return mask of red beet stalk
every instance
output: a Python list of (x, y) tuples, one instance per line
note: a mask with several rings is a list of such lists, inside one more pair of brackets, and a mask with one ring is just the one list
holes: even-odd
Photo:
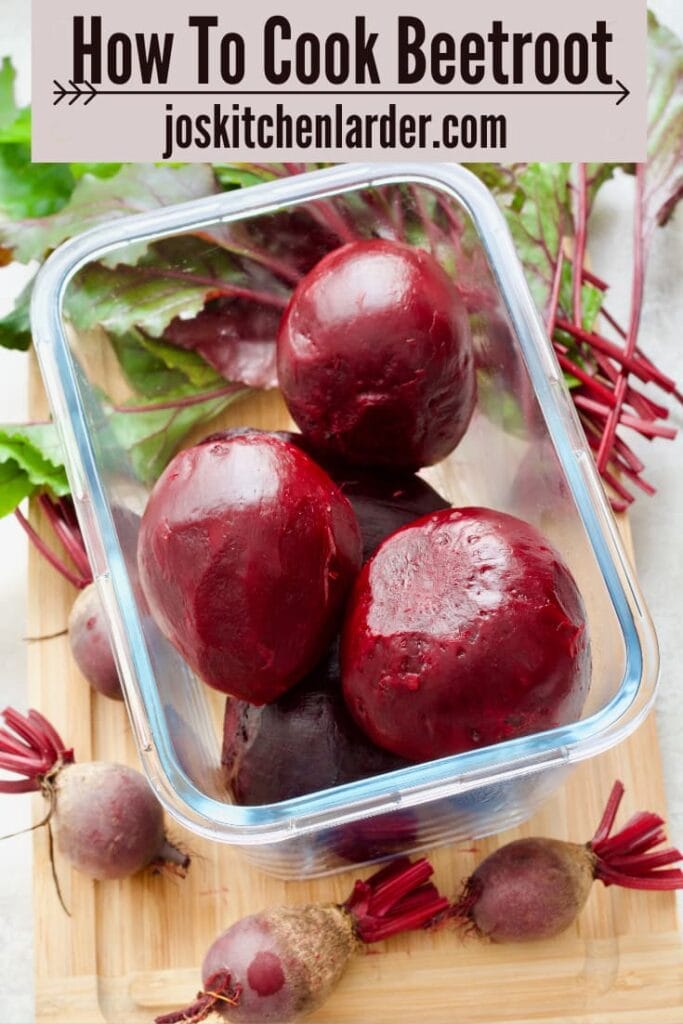
[(53, 533), (62, 544), (76, 568), (75, 572), (68, 566), (64, 559), (54, 552), (21, 512), (19, 508), (15, 509), (15, 517), (38, 552), (66, 579), (78, 589), (85, 589), (93, 580), (92, 573), (81, 533), (75, 515), (71, 499), (67, 497), (53, 500), (46, 494), (41, 494), (38, 500)]

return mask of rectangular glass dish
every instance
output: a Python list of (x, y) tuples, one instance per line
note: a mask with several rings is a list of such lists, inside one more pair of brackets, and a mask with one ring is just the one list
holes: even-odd
[[(545, 329), (533, 302), (503, 216), (491, 194), (473, 175), (457, 165), (370, 164), (337, 166), (111, 221), (65, 243), (46, 261), (35, 282), (31, 311), (33, 337), (53, 414), (63, 442), (75, 507), (108, 619), (132, 726), (144, 769), (163, 806), (186, 828), (217, 841), (238, 845), (263, 869), (288, 879), (321, 874), (396, 853), (482, 836), (509, 828), (531, 814), (573, 764), (596, 755), (623, 740), (642, 721), (655, 697), (659, 655), (654, 632)], [(220, 767), (222, 698), (197, 680), (178, 653), (159, 633), (140, 599), (135, 556), (137, 525), (150, 486), (148, 467), (122, 443), (120, 403), (130, 394), (101, 338), (79, 335), (65, 317), (70, 282), (87, 267), (126, 264), (140, 247), (164, 245), (171, 266), (175, 250), (182, 272), (182, 248), (162, 240), (192, 233), (210, 254), (240, 261), (234, 241), (263, 217), (261, 236), (277, 256), (276, 213), (294, 209), (339, 216), (361, 237), (390, 236), (400, 223), (401, 236), (433, 248), (467, 300), (475, 344), (479, 399), (465, 438), (447, 459), (421, 474), (454, 505), (483, 505), (516, 515), (538, 526), (559, 550), (575, 576), (587, 608), (593, 660), (591, 688), (580, 722), (271, 805), (240, 807), (229, 802)], [(287, 430), (292, 425), (276, 392), (254, 392), (217, 405), (220, 416), (195, 433), (193, 440), (227, 424)], [(450, 245), (439, 249), (436, 220), (452, 225)]]

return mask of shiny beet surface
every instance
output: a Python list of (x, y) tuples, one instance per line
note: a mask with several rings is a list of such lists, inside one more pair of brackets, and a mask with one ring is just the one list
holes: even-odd
[(337, 646), (335, 642), (330, 653), (304, 681), (270, 704), (260, 708), (229, 697), (225, 709), (222, 759), (226, 782), (238, 804), (261, 805), (296, 797), (403, 767), (405, 762), (372, 744), (353, 721), (342, 698)]
[(278, 334), (277, 368), (280, 386), (294, 420), (316, 448), (355, 464), (392, 466), (414, 469), (437, 462), (455, 447), (464, 434), (473, 411), (476, 389), (471, 340), (466, 312), (451, 280), (428, 253), (399, 243), (379, 240), (347, 244), (324, 257), (297, 287), (284, 314)]
[(373, 741), (396, 754), (412, 760), (433, 759), (564, 724), (579, 717), (590, 683), (590, 656), (585, 609), (573, 578), (558, 554), (535, 528), (509, 515), (480, 507), (436, 512), (400, 530), (385, 541), (360, 573), (350, 599), (342, 640), (342, 674), (345, 699), (356, 720)]
[(353, 508), (360, 527), (363, 545), (363, 563), (370, 557), (382, 540), (406, 524), (431, 512), (450, 507), (450, 503), (424, 480), (415, 474), (404, 470), (378, 469), (368, 469), (350, 466), (338, 460), (321, 457), (302, 434), (279, 431), (278, 435), (296, 445), (316, 460), (345, 494)]
[(138, 560), (143, 590), (158, 626), (202, 679), (213, 687), (256, 704), (272, 701), (302, 678), (323, 655), (335, 631), (345, 597), (360, 564), (361, 546), (358, 525), (349, 503), (325, 473), (299, 449), (275, 436), (260, 432), (230, 433), (215, 436), (175, 457), (157, 482), (144, 513), (138, 544)]

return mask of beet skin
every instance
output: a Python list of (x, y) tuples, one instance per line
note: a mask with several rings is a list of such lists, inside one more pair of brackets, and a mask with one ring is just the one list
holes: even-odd
[(372, 744), (354, 722), (342, 698), (337, 648), (336, 642), (332, 651), (305, 680), (272, 703), (262, 707), (229, 698), (225, 710), (222, 760), (226, 781), (237, 804), (258, 805), (281, 801), (404, 767), (405, 762)]
[(159, 627), (203, 680), (213, 687), (256, 704), (272, 701), (306, 675), (323, 655), (334, 634), (345, 597), (361, 562), (360, 532), (351, 505), (325, 473), (299, 449), (276, 436), (258, 432), (218, 435), (175, 456), (154, 487), (142, 520), (138, 546), (139, 575), (151, 611)]
[(351, 466), (337, 459), (321, 456), (301, 433), (277, 432), (279, 436), (295, 445), (308, 454), (324, 469), (348, 499), (356, 515), (361, 533), (363, 548), (363, 563), (367, 560), (383, 539), (403, 526), (431, 512), (450, 507), (450, 503), (423, 479), (410, 471), (381, 468), (369, 469)]
[(439, 264), (424, 251), (394, 242), (378, 240), (350, 243), (328, 254), (298, 285), (283, 316), (278, 334), (277, 351), (278, 380), (291, 414), (304, 435), (321, 451), (358, 465), (381, 465), (414, 469), (437, 462), (454, 449), (466, 431), (474, 406), (476, 389), (472, 346), (467, 315), (454, 285)]
[(590, 658), (585, 608), (572, 576), (558, 554), (534, 527), (511, 516), (481, 507), (440, 511), (409, 524), (385, 540), (360, 573), (351, 597), (342, 639), (342, 678), (346, 703), (360, 726), (377, 745), (411, 760), (429, 760), (549, 728), (578, 719), (590, 684)]
[(68, 624), (68, 637), (71, 651), (81, 673), (95, 690), (112, 699), (123, 700), (123, 694), (101, 602), (95, 584), (91, 583), (79, 593), (71, 609)]
[(212, 979), (229, 969), (231, 985), (239, 994), (232, 1005), (226, 1004), (224, 1016), (232, 1022), (281, 1022), (293, 1020), (311, 1012), (325, 1001), (341, 977), (357, 944), (352, 919), (340, 907), (328, 905), (272, 909), (240, 920), (217, 938), (206, 954), (202, 968), (204, 987), (210, 991), (214, 986)]

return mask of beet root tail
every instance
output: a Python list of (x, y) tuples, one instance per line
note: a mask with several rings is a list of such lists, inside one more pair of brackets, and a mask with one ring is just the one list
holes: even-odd
[(195, 1001), (187, 1007), (156, 1017), (154, 1024), (199, 1024), (223, 1006), (227, 1005), (236, 1006), (239, 1002), (242, 987), (238, 985), (233, 986), (230, 973), (226, 971), (219, 971), (207, 979), (207, 990), (199, 992)]
[(668, 890), (683, 889), (683, 870), (667, 866), (683, 861), (683, 854), (678, 849), (671, 847), (652, 852), (654, 848), (666, 841), (665, 820), (653, 812), (637, 812), (617, 833), (611, 833), (624, 792), (624, 785), (618, 780), (613, 787), (600, 823), (588, 846), (595, 858), (594, 875), (606, 885), (616, 885), (627, 888), (646, 890)]
[(150, 865), (152, 871), (174, 875), (181, 878), (185, 878), (191, 862), (190, 856), (179, 849), (165, 837), (164, 843), (155, 858)]

